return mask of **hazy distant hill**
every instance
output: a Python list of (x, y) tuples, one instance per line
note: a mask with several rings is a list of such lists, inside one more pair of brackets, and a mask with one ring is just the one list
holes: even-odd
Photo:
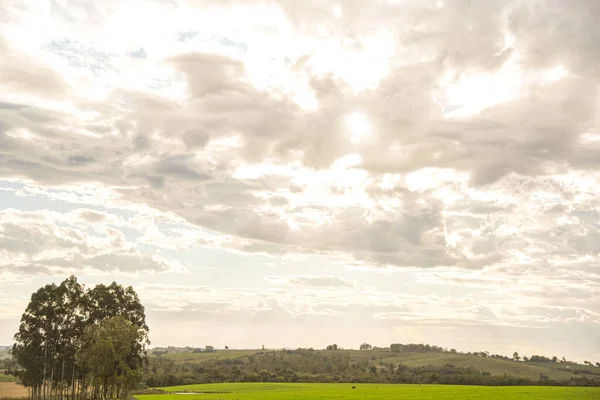
[[(432, 366), (436, 367), (467, 368), (471, 367), (495, 376), (507, 375), (524, 378), (536, 381), (542, 377), (559, 381), (567, 381), (572, 378), (586, 378), (596, 380), (600, 379), (600, 367), (566, 362), (528, 362), (494, 358), (480, 353), (474, 354), (463, 354), (455, 352), (441, 351), (419, 352), (411, 351), (393, 352), (389, 349), (365, 350), (339, 350), (335, 351), (319, 350), (310, 351), (252, 350), (218, 350), (212, 353), (202, 352), (195, 353), (187, 351), (178, 353), (172, 351), (151, 358), (151, 363), (168, 369), (173, 377), (179, 374), (186, 375), (187, 383), (197, 380), (204, 383), (204, 378), (190, 376), (190, 371), (197, 369), (192, 364), (201, 364), (203, 369), (208, 371), (212, 368), (224, 374), (229, 367), (235, 366), (242, 374), (244, 370), (253, 371), (266, 371), (280, 374), (284, 371), (300, 374), (318, 374), (312, 368), (316, 365), (324, 365), (330, 362), (332, 357), (334, 362), (342, 360), (344, 364), (361, 369), (375, 368), (372, 375), (380, 375), (389, 371), (391, 365), (396, 371), (399, 364), (414, 368)], [(337, 365), (330, 370), (317, 372), (332, 378), (336, 376)], [(162, 363), (156, 363), (152, 360), (162, 359)], [(175, 363), (170, 368), (166, 363)]]
[(0, 359), (9, 358), (11, 357), (10, 352), (9, 353), (11, 346), (0, 346)]

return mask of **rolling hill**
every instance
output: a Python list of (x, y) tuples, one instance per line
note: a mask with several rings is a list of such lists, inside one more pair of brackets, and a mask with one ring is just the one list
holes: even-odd
[(10, 350), (12, 346), (0, 346), (0, 359), (11, 358)]
[(412, 368), (429, 366), (440, 367), (451, 365), (455, 367), (473, 368), (498, 376), (506, 375), (525, 378), (537, 381), (542, 376), (559, 381), (566, 381), (572, 378), (579, 378), (600, 379), (600, 367), (571, 363), (545, 363), (517, 361), (487, 357), (479, 355), (440, 351), (430, 352), (393, 352), (388, 349), (379, 349), (375, 350), (335, 350), (293, 351), (271, 350), (221, 350), (209, 353), (176, 353), (166, 354), (159, 356), (165, 361), (172, 361), (183, 369), (183, 365), (206, 364), (223, 365), (223, 363), (241, 365), (255, 365), (256, 370), (272, 371), (283, 367), (300, 374), (310, 374), (310, 370), (307, 366), (309, 361), (318, 362), (319, 357), (325, 359), (333, 356), (345, 359), (349, 365), (358, 364), (364, 367), (389, 368), (390, 363), (394, 366), (402, 364)]

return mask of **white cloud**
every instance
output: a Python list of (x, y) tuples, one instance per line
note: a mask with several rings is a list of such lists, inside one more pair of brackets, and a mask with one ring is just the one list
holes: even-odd
[(266, 276), (265, 279), (269, 282), (277, 284), (286, 284), (304, 287), (354, 287), (358, 284), (355, 282), (333, 276), (290, 276), (281, 275), (277, 276)]
[(162, 272), (185, 272), (185, 268), (175, 259), (170, 260), (155, 254), (149, 254), (137, 250), (135, 244), (127, 240), (123, 231), (117, 228), (127, 227), (127, 222), (123, 219), (111, 214), (82, 209), (78, 209), (70, 213), (62, 213), (51, 211), (24, 212), (6, 208), (0, 214), (0, 270), (5, 278), (4, 282), (18, 282), (24, 279), (32, 279), (40, 274), (50, 276), (92, 271), (130, 274)]
[[(458, 315), (442, 307), (381, 310), (387, 298), (377, 297), (368, 313), (390, 320), (426, 321), (446, 314), (466, 323), (521, 326), (526, 318), (537, 323), (596, 324), (597, 315), (582, 303), (597, 304), (598, 210), (598, 102), (597, 1), (587, 0), (566, 6), (561, 1), (430, 1), (374, 2), (368, 6), (353, 0), (336, 3), (236, 0), (226, 6), (217, 1), (12, 1), (0, 5), (0, 196), (7, 202), (0, 211), (0, 275), (5, 281), (21, 282), (28, 276), (51, 276), (68, 271), (173, 276), (209, 265), (222, 268), (218, 260), (195, 261), (191, 252), (227, 252), (251, 258), (264, 256), (277, 263), (316, 255), (349, 266), (344, 272), (380, 277), (370, 284), (380, 288), (406, 271), (423, 274), (417, 281), (447, 294), (461, 287), (472, 291)], [(297, 270), (290, 272), (261, 272), (296, 292), (327, 286), (359, 291), (356, 296), (372, 296), (346, 276)], [(284, 302), (278, 306), (253, 297), (258, 310), (276, 310), (261, 319), (286, 315), (345, 315), (336, 304), (321, 304), (307, 294), (303, 304)], [(220, 314), (219, 298), (209, 298), (190, 308)], [(164, 310), (178, 310), (178, 304), (164, 303)], [(566, 294), (558, 299), (544, 294), (553, 291)], [(335, 292), (339, 299), (348, 300), (347, 293)]]

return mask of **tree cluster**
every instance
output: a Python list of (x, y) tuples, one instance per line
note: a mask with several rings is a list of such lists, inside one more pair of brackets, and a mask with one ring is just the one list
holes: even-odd
[(99, 285), (87, 290), (72, 276), (59, 285), (53, 284), (44, 286), (34, 293), (22, 317), (12, 350), (13, 355), (22, 369), (18, 375), (22, 383), (30, 389), (31, 400), (44, 399), (63, 400), (120, 398), (125, 397), (140, 379), (146, 357), (145, 347), (149, 342), (144, 310), (135, 291), (130, 287), (124, 288), (114, 282), (110, 285)]
[(203, 348), (195, 348), (193, 351), (193, 353), (209, 353), (216, 352), (215, 346), (207, 345)]
[(441, 347), (427, 344), (405, 344), (395, 343), (390, 345), (390, 350), (393, 352), (413, 352), (417, 353), (432, 352), (442, 352), (446, 351)]

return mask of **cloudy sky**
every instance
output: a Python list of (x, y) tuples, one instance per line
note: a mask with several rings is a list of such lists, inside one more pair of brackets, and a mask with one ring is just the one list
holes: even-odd
[(114, 281), (134, 285), (146, 307), (153, 345), (206, 345), (238, 347), (323, 347), (331, 342), (354, 349), (361, 343), (423, 342), (465, 350), (529, 354), (600, 360), (600, 111), (598, 102), (600, 77), (600, 1), (479, 0), (270, 0), (2, 0), (0, 7), (0, 344), (9, 344), (32, 290), (75, 273), (86, 286)]

